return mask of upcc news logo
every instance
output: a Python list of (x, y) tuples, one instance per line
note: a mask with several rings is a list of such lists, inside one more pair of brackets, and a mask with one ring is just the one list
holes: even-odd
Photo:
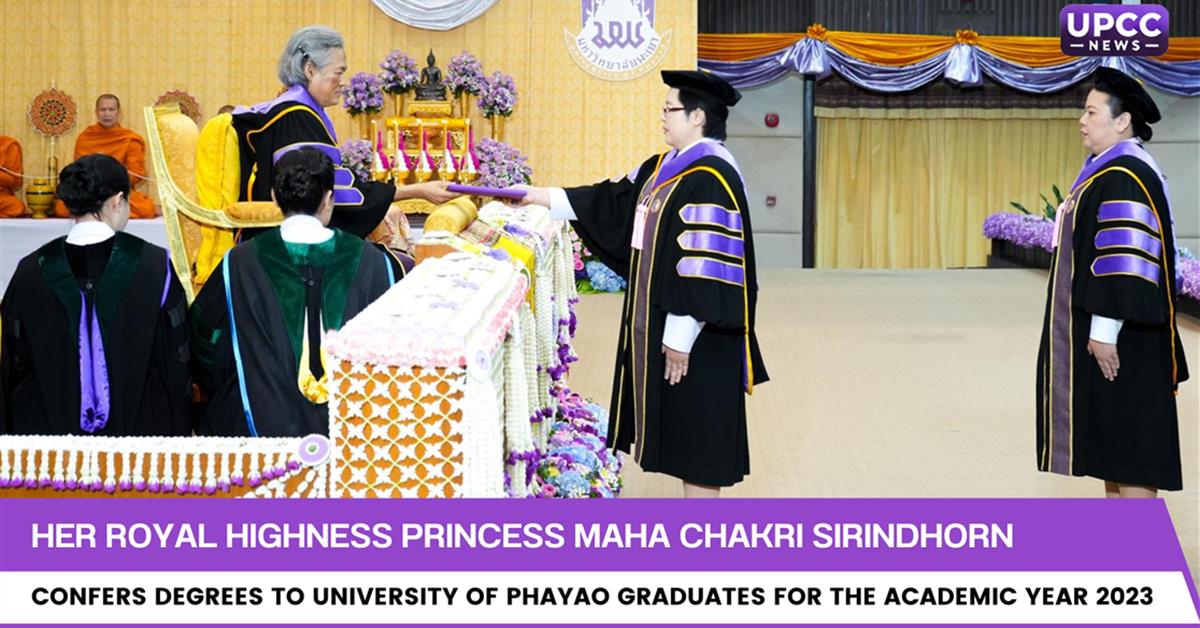
[(1060, 11), (1060, 45), (1062, 53), (1073, 56), (1160, 56), (1168, 50), (1169, 13), (1163, 6), (1150, 4), (1138, 5), (1110, 5), (1070, 4)]

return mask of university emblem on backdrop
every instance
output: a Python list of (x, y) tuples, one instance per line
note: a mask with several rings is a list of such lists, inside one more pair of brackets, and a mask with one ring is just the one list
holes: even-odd
[(643, 75), (655, 68), (664, 58), (670, 44), (671, 30), (660, 33), (655, 28), (655, 0), (582, 0), (581, 13), (581, 29), (576, 34), (564, 27), (564, 38), (572, 58), (588, 73), (605, 80), (630, 80)]

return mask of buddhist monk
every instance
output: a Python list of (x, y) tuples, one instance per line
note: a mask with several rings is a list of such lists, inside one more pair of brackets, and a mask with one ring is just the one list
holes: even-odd
[[(154, 218), (157, 212), (150, 197), (134, 188), (146, 181), (145, 154), (145, 141), (140, 135), (120, 124), (121, 112), (119, 99), (113, 94), (103, 94), (97, 99), (95, 111), (97, 122), (83, 130), (76, 141), (73, 160), (77, 160), (84, 155), (98, 153), (110, 155), (122, 163), (130, 174), (131, 190), (129, 199), (132, 218)], [(59, 217), (69, 217), (69, 211), (62, 201), (57, 201), (54, 214)]]
[(26, 208), (21, 199), (14, 194), (22, 185), (23, 162), (21, 145), (14, 138), (0, 135), (0, 218), (20, 217), (25, 215)]

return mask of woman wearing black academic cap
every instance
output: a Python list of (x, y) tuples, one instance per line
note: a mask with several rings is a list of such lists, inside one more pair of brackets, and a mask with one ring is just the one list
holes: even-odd
[(702, 71), (663, 71), (663, 79), (669, 88), (660, 116), (669, 151), (652, 157), (628, 174), (590, 186), (571, 188), (529, 188), (525, 201), (550, 206), (552, 217), (569, 219), (589, 249), (629, 282), (615, 370), (608, 445), (630, 453), (644, 470), (665, 473), (682, 479), (686, 496), (718, 496), (720, 488), (740, 482), (749, 471), (745, 395), (767, 379), (754, 331), (757, 287), (753, 240), (743, 179), (735, 159), (723, 144), (728, 109), (741, 97), (726, 81)]
[(185, 295), (172, 269), (167, 251), (123, 231), (129, 219), (130, 175), (118, 161), (104, 154), (91, 154), (77, 160), (62, 171), (57, 192), (75, 219), (69, 233), (48, 243), (20, 261), (0, 305), (0, 433), (18, 434), (123, 436), (130, 435), (191, 435), (188, 331)]
[(1038, 363), (1037, 462), (1039, 470), (1074, 476), (1088, 475), (1103, 480), (1109, 497), (1154, 497), (1159, 490), (1182, 489), (1176, 391), (1188, 373), (1175, 319), (1176, 271), (1177, 256), (1165, 177), (1141, 143), (1151, 140), (1151, 126), (1162, 118), (1152, 98), (1136, 80), (1109, 67), (1098, 70), (1079, 122), (1084, 146), (1091, 153), (1058, 214), (1056, 241)]

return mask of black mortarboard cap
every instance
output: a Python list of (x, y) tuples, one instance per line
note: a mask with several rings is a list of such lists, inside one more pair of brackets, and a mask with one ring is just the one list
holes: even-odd
[(1161, 120), (1161, 114), (1154, 101), (1139, 81), (1128, 75), (1113, 68), (1101, 67), (1092, 75), (1095, 81), (1104, 83), (1112, 89), (1111, 95), (1116, 97), (1123, 103), (1126, 110), (1136, 114), (1147, 123), (1152, 124)]
[(734, 106), (741, 99), (741, 94), (731, 85), (726, 81), (713, 73), (702, 71), (664, 70), (661, 72), (664, 83), (670, 87), (683, 89), (684, 88), (710, 95), (718, 102), (728, 107)]

